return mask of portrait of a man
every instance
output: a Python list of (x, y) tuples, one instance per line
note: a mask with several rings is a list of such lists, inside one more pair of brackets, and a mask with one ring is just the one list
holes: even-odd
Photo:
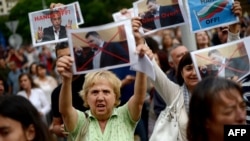
[(128, 53), (123, 47), (120, 43), (116, 42), (110, 42), (104, 41), (101, 37), (98, 32), (94, 31), (89, 31), (85, 36), (85, 38), (89, 45), (91, 47), (94, 54), (93, 60), (92, 61), (93, 65), (93, 69), (100, 68), (108, 66), (118, 65), (120, 64), (129, 63), (129, 57)]
[(71, 28), (72, 22), (72, 20), (68, 20), (68, 24), (65, 26), (62, 25), (62, 17), (60, 11), (54, 10), (50, 12), (50, 20), (52, 25), (48, 27), (44, 28), (40, 26), (39, 28), (38, 26), (38, 37), (37, 42), (43, 42), (48, 41), (57, 40), (65, 38), (67, 38), (66, 30), (67, 28)]
[(244, 56), (234, 57), (231, 58), (223, 55), (220, 50), (216, 49), (215, 49), (208, 51), (208, 57), (210, 60), (210, 64), (209, 64), (204, 67), (203, 65), (201, 72), (200, 71), (202, 77), (212, 76), (216, 76), (228, 78), (234, 78), (238, 79), (245, 75), (249, 70), (249, 61), (248, 56)]
[(139, 13), (138, 17), (139, 15), (142, 19), (142, 27), (147, 31), (148, 29), (148, 31), (156, 29), (167, 26), (169, 26), (180, 23), (184, 22), (183, 16), (182, 16), (180, 8), (178, 3), (177, 3), (170, 5), (159, 5), (157, 2), (157, 0), (147, 0), (146, 3), (147, 11), (140, 13)]

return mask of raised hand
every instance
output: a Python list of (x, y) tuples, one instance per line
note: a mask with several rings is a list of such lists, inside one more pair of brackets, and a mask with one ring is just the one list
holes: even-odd
[(139, 44), (136, 48), (137, 54), (138, 52), (139, 57), (144, 57), (142, 56), (146, 55), (152, 60), (154, 57), (154, 55), (152, 51), (147, 45), (143, 44)]
[[(242, 15), (242, 8), (239, 1), (234, 1), (233, 5), (231, 9), (234, 14), (240, 18)], [(238, 33), (240, 30), (240, 25), (237, 23), (233, 24), (229, 26), (229, 31), (233, 33)]]
[(142, 25), (140, 20), (142, 19), (138, 17), (134, 17), (132, 20), (132, 27), (136, 43), (136, 45), (143, 44), (144, 44), (144, 40), (140, 32), (139, 33), (139, 29), (140, 29)]
[(71, 79), (72, 77), (72, 71), (71, 69), (72, 65), (74, 62), (73, 58), (69, 56), (63, 56), (59, 58), (56, 63), (56, 68), (58, 72), (63, 78), (64, 79)]
[(234, 2), (231, 9), (234, 14), (239, 17), (243, 16), (242, 15), (242, 8), (239, 1), (234, 1)]
[(44, 29), (40, 26), (39, 28), (38, 26), (38, 40), (41, 40), (42, 39), (44, 35), (43, 30)]

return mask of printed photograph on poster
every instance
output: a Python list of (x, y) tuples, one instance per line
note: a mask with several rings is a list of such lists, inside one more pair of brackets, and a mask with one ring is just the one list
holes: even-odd
[(185, 19), (183, 5), (181, 0), (180, 1), (176, 0), (140, 0), (138, 1), (133, 3), (134, 10), (135, 12), (135, 16), (141, 17), (142, 18), (141, 23), (142, 21), (142, 31), (144, 35), (147, 35), (162, 29), (167, 28), (178, 26), (184, 24), (186, 20)]
[(77, 24), (80, 25), (80, 24), (84, 24), (84, 19), (82, 15), (81, 9), (78, 1), (74, 2), (70, 4), (67, 5), (71, 5), (71, 4), (75, 6), (76, 16), (77, 20)]
[(122, 10), (112, 14), (112, 16), (115, 22), (125, 20), (130, 19), (134, 17), (134, 12), (133, 8), (128, 8), (130, 9), (122, 9)]
[(77, 29), (78, 27), (75, 6), (71, 4), (72, 5), (67, 5), (53, 9), (54, 10), (48, 9), (29, 13), (29, 19), (33, 46), (38, 46), (46, 44), (59, 42), (68, 40), (67, 39), (67, 34), (66, 30), (71, 29)]
[(87, 73), (94, 70), (120, 68), (118, 67), (130, 66), (138, 61), (138, 57), (135, 53), (136, 44), (133, 36), (130, 36), (133, 34), (132, 29), (131, 20), (126, 20), (118, 22), (105, 25), (85, 28), (74, 30), (68, 30), (69, 43), (71, 55), (74, 57), (75, 62), (73, 66), (73, 70), (74, 74), (80, 74)]
[(213, 1), (207, 0), (187, 0), (186, 3), (187, 11), (190, 18), (189, 17), (189, 22), (191, 26), (191, 31), (195, 33), (200, 31), (207, 30), (217, 27), (231, 25), (229, 24), (237, 23), (239, 20), (237, 16), (235, 16), (231, 9), (234, 2), (234, 0), (211, 0)]
[(246, 47), (250, 45), (250, 38), (246, 38), (241, 40), (240, 40), (220, 45), (207, 48), (191, 52), (192, 59), (197, 73), (197, 75), (200, 80), (208, 76), (218, 76), (227, 78), (232, 79), (232, 78), (240, 80), (244, 78), (245, 76), (249, 74), (249, 62), (250, 50)]

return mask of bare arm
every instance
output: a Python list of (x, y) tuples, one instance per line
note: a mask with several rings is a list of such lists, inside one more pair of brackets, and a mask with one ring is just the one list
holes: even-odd
[[(147, 77), (144, 73), (138, 72), (137, 71), (136, 76), (134, 90), (134, 95), (129, 99), (128, 103), (128, 107), (132, 120), (137, 121), (138, 121), (141, 115), (141, 112), (146, 95), (147, 87)], [(145, 57), (146, 54), (151, 59), (153, 58), (153, 54), (151, 50), (145, 45), (143, 44), (141, 44), (137, 46), (137, 51), (140, 57)]]
[[(234, 23), (236, 24), (229, 25), (229, 29), (227, 30), (229, 30), (227, 42), (228, 42), (240, 39), (240, 31), (241, 27), (239, 23)], [(239, 1), (234, 1), (233, 5), (231, 9), (234, 14), (235, 15), (239, 17), (239, 19), (242, 15), (242, 9)]]
[(129, 100), (128, 103), (128, 107), (132, 120), (137, 121), (138, 121), (141, 115), (142, 108), (144, 101), (146, 93), (146, 87), (147, 83), (146, 79), (146, 75), (140, 72), (137, 72), (136, 75), (135, 85), (134, 94)]
[(62, 115), (64, 124), (69, 132), (73, 131), (76, 126), (77, 122), (78, 116), (76, 109), (73, 107), (72, 102), (72, 93), (71, 89), (72, 89), (71, 85), (72, 79), (71, 67), (73, 62), (73, 60), (71, 57), (67, 56), (64, 56), (59, 58), (56, 65), (57, 65), (57, 70), (62, 77), (62, 85), (59, 98), (59, 110)]
[[(231, 9), (234, 14), (240, 18), (241, 18), (242, 14), (242, 9), (239, 1), (234, 1), (234, 3)], [(229, 26), (229, 31), (234, 34), (236, 34), (240, 32), (240, 28), (241, 28), (239, 24), (237, 23), (235, 24), (233, 24)]]

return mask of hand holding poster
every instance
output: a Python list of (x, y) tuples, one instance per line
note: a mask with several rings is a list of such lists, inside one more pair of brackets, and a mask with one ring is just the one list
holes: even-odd
[(78, 28), (78, 25), (76, 15), (75, 5), (71, 4), (72, 5), (67, 5), (53, 9), (54, 10), (48, 9), (29, 13), (30, 29), (31, 27), (32, 42), (34, 46), (44, 45), (45, 44), (58, 42), (67, 40), (67, 35), (66, 30), (69, 29), (74, 29)]
[(113, 18), (115, 22), (123, 20), (130, 19), (134, 17), (134, 12), (133, 8), (129, 8), (131, 9), (123, 9), (120, 11), (112, 14)]
[(80, 74), (87, 73), (93, 70), (103, 69), (103, 68), (107, 69), (120, 68), (118, 67), (130, 66), (138, 61), (138, 57), (135, 53), (135, 41), (133, 35), (132, 29), (131, 20), (127, 20), (119, 22), (112, 23), (105, 25), (94, 27), (85, 28), (74, 30), (68, 30), (69, 43), (71, 54), (75, 60), (73, 67), (73, 74)]
[(225, 77), (230, 79), (235, 78), (239, 80), (243, 79), (247, 74), (249, 74), (250, 69), (249, 60), (250, 53), (250, 49), (246, 47), (250, 45), (250, 37), (236, 41), (220, 45), (199, 50), (191, 52), (192, 59), (197, 73), (197, 75), (200, 80), (208, 76), (216, 76)]
[(188, 14), (190, 18), (189, 17), (189, 22), (191, 26), (191, 30), (192, 32), (196, 32), (213, 28), (221, 26), (229, 25), (235, 23), (239, 21), (238, 17), (235, 14), (232, 9), (234, 1), (232, 0), (188, 0), (186, 2)]

